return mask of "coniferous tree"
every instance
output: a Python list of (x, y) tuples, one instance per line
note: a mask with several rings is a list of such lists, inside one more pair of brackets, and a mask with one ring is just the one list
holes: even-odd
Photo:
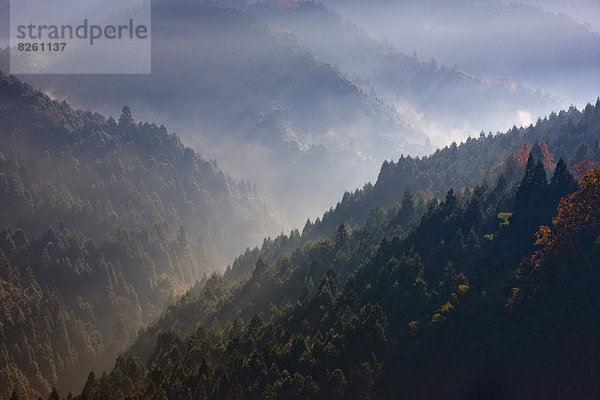
[(554, 171), (554, 175), (553, 176), (550, 183), (550, 191), (552, 195), (554, 200), (557, 201), (561, 198), (565, 196), (574, 192), (579, 189), (579, 183), (575, 180), (573, 176), (568, 170), (565, 162), (562, 157), (558, 162)]

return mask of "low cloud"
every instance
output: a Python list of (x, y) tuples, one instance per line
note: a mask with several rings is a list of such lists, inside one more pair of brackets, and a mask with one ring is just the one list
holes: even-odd
[(526, 127), (533, 123), (532, 114), (524, 110), (517, 110), (516, 117), (516, 125), (518, 126), (522, 126)]

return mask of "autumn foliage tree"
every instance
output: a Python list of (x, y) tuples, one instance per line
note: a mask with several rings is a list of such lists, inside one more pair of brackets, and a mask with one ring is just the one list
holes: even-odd
[(541, 160), (545, 168), (549, 171), (554, 171), (556, 165), (553, 161), (553, 155), (549, 151), (546, 144), (543, 142), (536, 142), (532, 148), (531, 152), (532, 152), (534, 159)]
[[(556, 388), (564, 393), (555, 393), (556, 398), (565, 398), (566, 394), (580, 393), (579, 398), (598, 398), (600, 391), (594, 379), (590, 380), (581, 379), (582, 376), (598, 376), (600, 353), (600, 339), (597, 334), (600, 324), (598, 317), (600, 313), (600, 267), (600, 167), (586, 173), (581, 183), (581, 188), (571, 195), (562, 199), (558, 207), (558, 215), (553, 221), (553, 228), (541, 225), (538, 231), (536, 245), (541, 246), (532, 256), (524, 261), (518, 271), (520, 286), (514, 293), (510, 301), (512, 310), (523, 316), (524, 323), (519, 332), (526, 342), (532, 343), (536, 351), (533, 359), (541, 366), (551, 360), (561, 360), (559, 365), (545, 369), (541, 382), (562, 382), (566, 384)], [(587, 397), (582, 394), (594, 393), (594, 397)]]
[[(590, 285), (592, 281), (597, 281), (599, 277), (598, 259), (600, 247), (600, 168), (596, 168), (585, 175), (582, 181), (581, 189), (569, 196), (561, 200), (558, 209), (558, 216), (553, 220), (554, 230), (547, 226), (541, 226), (536, 234), (537, 238), (536, 245), (543, 246), (521, 265), (518, 275), (522, 283), (521, 287), (516, 291), (513, 301), (530, 297), (545, 289), (550, 289), (553, 283), (565, 289), (565, 280), (580, 279), (585, 276), (586, 286)], [(583, 290), (582, 286), (576, 290)]]
[(518, 176), (522, 176), (525, 172), (527, 162), (529, 157), (531, 153), (531, 149), (528, 143), (524, 143), (519, 152), (514, 154), (510, 154), (507, 158), (505, 162), (505, 174), (511, 179)]
[(578, 181), (581, 181), (587, 172), (599, 167), (597, 163), (594, 162), (589, 159), (586, 159), (576, 164), (573, 169), (573, 173), (575, 177)]

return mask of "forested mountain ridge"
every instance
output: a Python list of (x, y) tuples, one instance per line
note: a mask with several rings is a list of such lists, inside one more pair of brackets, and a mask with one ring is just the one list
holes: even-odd
[[(5, 206), (3, 218), (8, 224), (21, 226), (39, 235), (50, 224), (57, 226), (61, 219), (70, 217), (77, 228), (95, 239), (101, 239), (106, 231), (116, 225), (129, 229), (168, 223), (177, 227), (182, 224), (194, 240), (200, 236), (207, 251), (208, 261), (215, 266), (222, 263), (240, 247), (259, 238), (267, 231), (278, 231), (282, 226), (275, 213), (269, 209), (254, 187), (245, 181), (237, 182), (219, 170), (214, 162), (204, 160), (191, 149), (183, 146), (176, 134), (168, 134), (165, 127), (147, 123), (135, 122), (128, 107), (124, 107), (119, 122), (96, 113), (75, 111), (64, 102), (59, 103), (17, 81), (15, 77), (0, 75), (2, 79), (1, 128), (6, 139), (0, 144), (5, 168), (22, 169), (18, 162), (25, 162), (25, 170), (38, 173), (56, 187), (50, 187), (57, 198), (50, 201), (36, 198), (39, 190), (24, 194), (24, 200), (10, 212)], [(61, 204), (62, 197), (71, 196), (80, 202), (74, 206)], [(18, 182), (25, 186), (33, 182)], [(139, 210), (127, 210), (130, 206)], [(28, 229), (37, 224), (37, 229)], [(53, 211), (42, 215), (48, 209)]]
[[(441, 198), (427, 201), (420, 217), (412, 194), (405, 190), (401, 204), (371, 209), (365, 222), (350, 228), (341, 223), (334, 233), (296, 247), (282, 237), (264, 249), (292, 248), (269, 263), (258, 256), (251, 277), (230, 283), (215, 274), (190, 291), (140, 336), (130, 352), (119, 358), (112, 372), (100, 377), (90, 374), (82, 394), (86, 399), (165, 396), (169, 398), (349, 398), (466, 399), (595, 398), (600, 394), (595, 381), (597, 368), (597, 310), (600, 273), (597, 266), (600, 169), (586, 173), (580, 187), (562, 158), (550, 164), (543, 145), (536, 145), (533, 152), (526, 147), (525, 162), (520, 170), (520, 153), (508, 159), (501, 171), (518, 174), (513, 181), (502, 176), (495, 182), (483, 182), (463, 195), (451, 189)], [(593, 105), (580, 112), (572, 108), (538, 127), (561, 133), (557, 151), (570, 159), (579, 152), (567, 145), (600, 136), (600, 114)], [(300, 243), (295, 231), (291, 241)]]
[(89, 368), (101, 368), (134, 339), (138, 328), (159, 316), (165, 300), (180, 294), (214, 268), (269, 231), (281, 231), (282, 220), (248, 182), (236, 181), (218, 169), (215, 163), (203, 159), (162, 126), (134, 121), (128, 108), (124, 107), (119, 122), (96, 113), (74, 110), (67, 103), (54, 101), (14, 77), (0, 73), (0, 260), (0, 295), (3, 311), (0, 316), (0, 396), (8, 397), (13, 389), (30, 398), (47, 394), (54, 385), (61, 390), (77, 390)]

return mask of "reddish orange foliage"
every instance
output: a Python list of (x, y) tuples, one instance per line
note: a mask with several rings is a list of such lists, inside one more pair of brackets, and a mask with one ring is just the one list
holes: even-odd
[(550, 153), (545, 143), (540, 141), (539, 145), (542, 153), (542, 161), (545, 168), (550, 171), (554, 171), (556, 165), (553, 161), (553, 154)]
[[(525, 172), (526, 166), (531, 149), (529, 145), (526, 142), (518, 153), (509, 155), (506, 162), (507, 171), (509, 171), (514, 176), (521, 177)], [(545, 143), (541, 141), (539, 144), (541, 152), (543, 165), (547, 171), (554, 171), (556, 165), (553, 161), (553, 154), (550, 153)]]
[(408, 325), (409, 331), (412, 336), (414, 336), (417, 334), (419, 326), (419, 321), (414, 320), (408, 323)]
[(531, 149), (526, 142), (522, 147), (519, 153), (509, 156), (514, 162), (515, 173), (518, 175), (524, 174), (526, 166)]
[(585, 159), (576, 165), (575, 166), (573, 170), (573, 174), (575, 178), (579, 181), (581, 181), (586, 173), (589, 171), (599, 167), (597, 164), (589, 159)]

